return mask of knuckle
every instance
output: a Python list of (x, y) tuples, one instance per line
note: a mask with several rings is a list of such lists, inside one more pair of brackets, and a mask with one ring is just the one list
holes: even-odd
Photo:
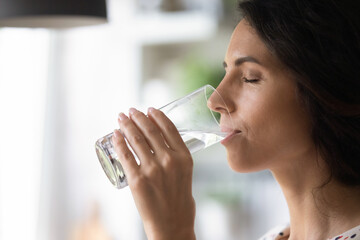
[(177, 167), (177, 163), (176, 162), (173, 158), (169, 153), (166, 153), (163, 158), (163, 163), (164, 169), (169, 170), (171, 170)]
[(153, 126), (150, 126), (146, 129), (147, 133), (151, 134), (155, 134), (158, 130), (155, 126), (151, 125)]
[(128, 160), (132, 159), (133, 156), (131, 152), (125, 151), (127, 152), (122, 152), (121, 158)]
[(160, 167), (154, 164), (152, 164), (152, 165), (148, 167), (147, 171), (147, 175), (149, 179), (159, 178), (157, 177), (161, 176), (161, 171)]
[(169, 123), (165, 125), (165, 130), (168, 131), (174, 131), (175, 130), (175, 126), (173, 124)]
[(187, 160), (185, 165), (186, 169), (191, 169), (192, 170), (194, 166), (193, 161), (191, 158), (188, 162)]
[(183, 154), (183, 158), (187, 160), (185, 161), (188, 162), (192, 165), (193, 165), (193, 159), (189, 150), (187, 148), (187, 151), (184, 151)]
[(176, 165), (174, 161), (169, 160), (165, 159), (163, 165), (164, 165), (164, 169), (168, 171), (171, 171), (176, 168)]
[(134, 143), (143, 143), (144, 142), (144, 138), (142, 136), (138, 135), (134, 135), (132, 138)]
[(144, 186), (147, 182), (147, 178), (142, 174), (140, 174), (138, 175), (131, 180), (131, 184), (134, 189), (138, 189)]
[(184, 154), (182, 157), (183, 161), (182, 161), (184, 169), (188, 170), (192, 170), (194, 165), (193, 159), (191, 157), (190, 153), (188, 154)]
[(188, 147), (187, 149), (185, 142), (183, 146), (184, 146), (184, 151), (182, 152), (183, 154), (183, 158), (191, 158), (192, 161), (191, 153), (189, 149)]

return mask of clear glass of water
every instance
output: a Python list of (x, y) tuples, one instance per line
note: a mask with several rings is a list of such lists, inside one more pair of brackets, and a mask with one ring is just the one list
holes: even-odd
[[(161, 111), (174, 123), (187, 147), (192, 154), (207, 147), (219, 142), (226, 137), (227, 134), (233, 130), (233, 126), (230, 114), (223, 99), (217, 91), (211, 85), (205, 85), (197, 90), (160, 108)], [(113, 133), (111, 133), (97, 140), (95, 146), (97, 155), (103, 169), (111, 183), (119, 189), (127, 186), (127, 180), (123, 169), (113, 147), (112, 140)], [(228, 112), (220, 114), (220, 113), (212, 111), (208, 106), (208, 102), (211, 97), (211, 101), (222, 102), (222, 106)], [(220, 117), (226, 117), (226, 132), (222, 131), (220, 127)]]

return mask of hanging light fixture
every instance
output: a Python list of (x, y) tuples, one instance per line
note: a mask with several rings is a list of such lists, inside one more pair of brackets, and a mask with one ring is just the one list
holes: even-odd
[(0, 27), (19, 27), (42, 28), (66, 28), (102, 24), (107, 22), (106, 0), (0, 0)]

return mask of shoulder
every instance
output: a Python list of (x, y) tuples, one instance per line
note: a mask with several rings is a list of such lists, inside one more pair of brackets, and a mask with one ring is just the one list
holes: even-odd
[(360, 225), (347, 231), (339, 235), (332, 238), (329, 238), (329, 240), (360, 240)]
[[(273, 228), (260, 238), (258, 239), (261, 240), (279, 240), (288, 239), (288, 238), (290, 234), (290, 226), (288, 225), (280, 225), (278, 226)], [(341, 234), (331, 238), (328, 238), (328, 240), (360, 240), (360, 225), (347, 231)]]
[(286, 239), (289, 237), (290, 233), (290, 227), (287, 223), (286, 225), (280, 225), (275, 227), (270, 230), (264, 235), (260, 238), (258, 239), (261, 240), (279, 240)]

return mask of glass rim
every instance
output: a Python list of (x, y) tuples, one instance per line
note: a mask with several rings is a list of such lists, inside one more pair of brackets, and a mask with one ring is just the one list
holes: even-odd
[[(207, 84), (200, 88), (200, 89), (204, 88), (205, 94), (206, 102), (208, 102), (209, 98), (207, 93), (205, 92), (210, 88), (212, 92), (210, 95), (211, 98), (213, 92), (217, 92), (216, 93), (220, 98), (223, 104), (226, 108), (227, 113), (229, 117), (231, 126), (231, 130), (234, 130), (234, 126), (232, 118), (227, 105), (222, 96), (212, 85), (208, 84)], [(218, 120), (215, 116), (214, 113), (219, 113), (221, 116), (221, 113), (214, 111), (213, 110), (209, 108), (209, 110), (211, 113), (217, 124), (220, 126), (220, 122)], [(195, 90), (194, 92), (196, 92)]]
[[(214, 93), (218, 94), (216, 96), (222, 103), (225, 108), (229, 118), (229, 123), (226, 123), (230, 125), (225, 127), (230, 128), (231, 132), (234, 130), (234, 126), (232, 118), (228, 107), (225, 102), (223, 97), (218, 91), (218, 90), (209, 84), (206, 84), (188, 94), (169, 103), (158, 109), (165, 108), (175, 102), (181, 102), (186, 101), (194, 95), (199, 93), (204, 94), (205, 101), (207, 109), (210, 111), (212, 117), (215, 121), (218, 129), (222, 132), (220, 125), (221, 118), (221, 114), (225, 114), (220, 112), (214, 111), (208, 106), (208, 102), (211, 97)], [(119, 178), (116, 167), (115, 167), (110, 158), (105, 151), (105, 146), (99, 138), (95, 143), (96, 153), (101, 165), (103, 170), (110, 181), (114, 187), (120, 189), (127, 185), (127, 182), (125, 186), (120, 178)], [(220, 114), (220, 118), (217, 118), (215, 113)], [(103, 139), (113, 133), (111, 133), (100, 139)], [(110, 140), (112, 143), (112, 139), (107, 139)], [(225, 129), (227, 131), (230, 129)]]
[[(206, 103), (209, 99), (206, 93), (208, 89), (211, 89), (212, 92), (216, 92), (217, 94), (220, 98), (223, 104), (226, 108), (227, 113), (229, 116), (231, 126), (231, 130), (234, 130), (234, 124), (228, 107), (220, 93), (211, 85), (209, 84), (205, 84), (205, 85), (180, 98), (176, 99), (161, 107), (158, 109), (160, 110), (167, 107), (175, 102), (181, 101), (186, 99), (190, 97), (195, 94), (200, 93), (198, 92), (204, 91), (205, 93), (205, 97)], [(216, 122), (220, 127), (220, 122), (218, 121), (214, 115), (214, 112), (216, 111), (211, 110), (208, 106), (208, 108)]]

